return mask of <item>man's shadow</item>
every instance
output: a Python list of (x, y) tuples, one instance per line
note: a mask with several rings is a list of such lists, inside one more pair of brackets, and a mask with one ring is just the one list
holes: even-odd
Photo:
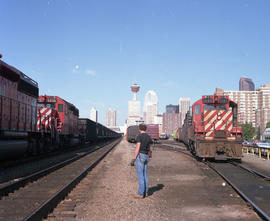
[(158, 191), (162, 189), (163, 189), (164, 185), (162, 184), (156, 184), (158, 185), (149, 188), (148, 191), (148, 195), (150, 196), (154, 194), (154, 192)]

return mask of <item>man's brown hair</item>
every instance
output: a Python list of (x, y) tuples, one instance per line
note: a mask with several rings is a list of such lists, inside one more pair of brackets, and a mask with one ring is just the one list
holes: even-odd
[(146, 125), (142, 123), (142, 124), (139, 125), (139, 130), (144, 131), (146, 131), (147, 127)]

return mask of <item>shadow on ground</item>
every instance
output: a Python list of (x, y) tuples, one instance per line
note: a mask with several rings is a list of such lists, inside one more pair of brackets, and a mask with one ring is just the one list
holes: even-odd
[(153, 195), (154, 193), (155, 192), (160, 190), (163, 189), (164, 185), (162, 184), (156, 184), (158, 185), (149, 188), (148, 193), (149, 196)]

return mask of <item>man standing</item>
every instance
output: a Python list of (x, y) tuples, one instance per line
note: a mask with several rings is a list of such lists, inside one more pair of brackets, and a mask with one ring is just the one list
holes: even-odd
[(140, 124), (139, 127), (139, 134), (136, 138), (136, 148), (134, 153), (134, 157), (131, 161), (131, 166), (134, 166), (135, 160), (136, 162), (136, 167), (137, 177), (139, 181), (138, 195), (136, 195), (136, 198), (143, 198), (144, 196), (148, 196), (148, 184), (147, 167), (149, 160), (149, 156), (151, 157), (152, 152), (152, 148), (151, 146), (152, 140), (150, 136), (145, 132), (147, 128), (145, 124)]

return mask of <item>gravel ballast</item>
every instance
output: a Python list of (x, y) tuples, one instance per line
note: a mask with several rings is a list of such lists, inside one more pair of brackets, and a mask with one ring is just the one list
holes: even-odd
[(149, 177), (150, 196), (143, 199), (135, 199), (134, 196), (137, 192), (138, 184), (135, 167), (130, 167), (129, 164), (134, 152), (135, 145), (124, 140), (116, 146), (114, 150), (94, 168), (56, 209), (49, 215), (48, 220), (78, 220), (82, 221), (97, 220), (169, 220), (193, 221), (204, 220), (243, 220), (248, 221), (261, 220), (258, 216), (235, 192), (232, 188), (228, 185), (214, 172), (204, 164), (179, 152), (165, 150), (158, 148), (154, 148), (153, 155), (148, 167)]

